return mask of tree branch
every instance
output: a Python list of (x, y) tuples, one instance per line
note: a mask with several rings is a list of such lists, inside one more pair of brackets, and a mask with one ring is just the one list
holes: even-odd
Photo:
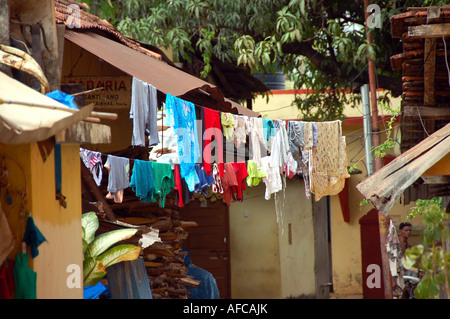
[[(317, 69), (324, 73), (330, 75), (328, 76), (342, 77), (340, 70), (344, 69), (344, 65), (336, 60), (326, 56), (316, 50), (307, 42), (296, 42), (294, 43), (284, 44), (282, 47), (283, 52), (291, 54), (301, 55), (309, 59)], [(378, 75), (377, 78), (379, 88), (390, 90), (394, 98), (402, 94), (402, 83), (401, 78), (391, 77), (390, 76)], [(363, 84), (368, 82), (368, 72), (363, 72), (358, 76), (359, 70), (353, 70), (345, 77), (350, 81), (354, 80), (354, 82)], [(323, 63), (331, 60), (334, 63)]]

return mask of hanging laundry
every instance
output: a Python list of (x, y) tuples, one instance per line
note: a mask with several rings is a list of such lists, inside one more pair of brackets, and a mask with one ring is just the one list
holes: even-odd
[(28, 267), (28, 253), (20, 253), (16, 254), (14, 267), (13, 272), (14, 272), (15, 290), (15, 295), (16, 299), (36, 299), (36, 289), (37, 273)]
[(169, 126), (169, 119), (168, 110), (164, 109), (158, 112), (158, 118), (157, 125), (161, 128), (159, 131), (159, 137), (160, 143), (152, 148), (149, 153), (149, 160), (157, 162), (165, 163), (178, 164), (180, 163), (178, 151), (177, 140), (177, 136), (175, 133), (173, 126)]
[(297, 174), (298, 170), (297, 165), (299, 164), (294, 159), (291, 152), (289, 152), (287, 156), (287, 160), (284, 165), (283, 167), (283, 171), (284, 171), (286, 176), (291, 179)]
[(99, 186), (100, 186), (102, 179), (103, 170), (102, 155), (100, 152), (93, 151), (82, 148), (80, 148), (80, 157), (81, 157), (84, 164), (89, 170), (92, 175), (94, 180), (98, 187)]
[(225, 137), (227, 141), (233, 141), (234, 131), (234, 119), (231, 113), (223, 112), (221, 112), (221, 123), (223, 130), (223, 134)]
[(0, 264), (0, 299), (12, 299), (14, 296), (15, 285), (14, 276), (14, 262), (11, 260), (6, 260)]
[(287, 135), (288, 133), (289, 146), (291, 153), (294, 159), (297, 163), (297, 166), (300, 167), (302, 159), (302, 154), (301, 152), (304, 146), (304, 123), (301, 121), (289, 121), (288, 124)]
[[(174, 165), (174, 179), (175, 185), (174, 189), (176, 190), (175, 197), (175, 204), (179, 207), (183, 207), (188, 203), (189, 203), (192, 198), (194, 194), (194, 192), (190, 192), (184, 178), (181, 177), (180, 172), (179, 165)], [(196, 186), (197, 187), (198, 183)]]
[(5, 260), (13, 249), (14, 247), (15, 239), (13, 234), (11, 230), (6, 216), (1, 207), (0, 208), (0, 264)]
[(196, 185), (199, 181), (195, 169), (195, 165), (199, 160), (201, 156), (197, 134), (197, 123), (195, 115), (195, 107), (193, 103), (185, 101), (176, 97), (166, 94), (166, 107), (173, 116), (173, 124), (175, 133), (177, 136), (177, 144), (180, 163), (180, 175), (185, 179), (190, 191), (194, 191)]
[(155, 185), (153, 179), (153, 175), (151, 162), (135, 159), (132, 171), (130, 185), (132, 189), (136, 194), (139, 199), (144, 202), (151, 203), (155, 189)]
[(199, 178), (199, 183), (195, 185), (195, 193), (201, 192), (205, 197), (207, 194), (207, 188), (213, 184), (215, 180), (213, 176), (211, 175), (206, 174), (206, 172), (202, 169), (200, 164), (196, 164), (195, 166), (196, 172)]
[(233, 162), (235, 163), (231, 163), (234, 169), (236, 175), (237, 185), (238, 186), (234, 187), (232, 191), (233, 199), (237, 201), (243, 201), (243, 191), (246, 190), (246, 180), (248, 176), (248, 173), (247, 168), (245, 162)]
[(108, 155), (107, 160), (104, 166), (109, 171), (109, 175), (107, 189), (108, 193), (105, 197), (109, 199), (114, 199), (114, 203), (121, 203), (123, 200), (123, 190), (129, 187), (129, 174), (130, 162), (128, 158), (120, 157), (112, 155)]
[(157, 115), (158, 105), (156, 88), (150, 84), (144, 82), (137, 78), (133, 77), (132, 82), (131, 104), (130, 109), (130, 117), (133, 121), (133, 132), (131, 144), (135, 146), (145, 146), (145, 136), (149, 134), (149, 146), (153, 146), (159, 143), (157, 123)]
[(271, 150), (270, 154), (273, 167), (283, 167), (286, 162), (287, 162), (290, 151), (288, 138), (286, 130), (286, 122), (282, 120), (274, 120), (275, 130), (275, 136), (273, 141)]
[(173, 172), (171, 164), (165, 163), (161, 163), (151, 162), (153, 179), (155, 187), (152, 199), (154, 201), (159, 200), (159, 206), (164, 208), (167, 194), (168, 194), (175, 188), (175, 184)]
[(238, 182), (236, 176), (235, 170), (232, 163), (225, 163), (224, 166), (224, 175), (221, 179), (222, 191), (220, 193), (223, 199), (228, 206), (230, 206), (233, 193), (233, 190), (237, 188), (238, 186)]
[[(345, 139), (342, 139), (341, 132), (341, 120), (328, 122), (317, 122), (318, 133), (317, 138), (317, 145), (310, 158), (310, 165), (311, 169), (310, 182), (311, 191), (315, 196), (317, 202), (320, 198), (326, 195), (333, 195), (334, 192), (339, 192), (343, 186), (343, 182), (348, 175), (345, 151)], [(337, 188), (335, 184), (340, 182)], [(333, 193), (329, 192), (333, 188)]]
[(402, 253), (401, 246), (396, 229), (391, 219), (390, 222), (386, 238), (386, 250), (388, 257), (389, 266), (392, 277), (396, 280), (399, 287), (404, 288), (404, 282), (402, 274)]
[(302, 154), (300, 166), (299, 170), (300, 174), (302, 174), (305, 186), (305, 195), (307, 199), (309, 199), (311, 195), (310, 186), (310, 170), (309, 159), (312, 152), (311, 150), (301, 150), (301, 154)]
[(272, 141), (275, 135), (275, 128), (273, 120), (269, 119), (264, 119), (263, 117), (263, 123), (264, 137), (267, 150), (271, 150)]
[(41, 232), (36, 226), (34, 222), (34, 219), (30, 216), (27, 220), (27, 224), (23, 240), (30, 248), (32, 258), (34, 258), (38, 256), (39, 252), (38, 248), (43, 242), (47, 241), (46, 239)]
[(218, 111), (206, 108), (202, 108), (202, 120), (203, 126), (202, 130), (203, 142), (203, 168), (209, 176), (212, 172), (212, 148), (213, 140), (216, 145), (215, 153), (218, 157), (217, 161), (220, 177), (224, 176), (223, 142), (221, 125), (220, 114)]
[[(261, 156), (263, 152), (267, 155), (266, 143), (264, 137), (263, 122), (262, 118), (251, 117), (248, 122), (248, 130), (250, 134), (251, 149), (252, 153), (252, 158), (255, 162), (260, 169), (261, 167)], [(261, 145), (263, 145), (263, 149), (261, 149)]]
[(248, 176), (246, 180), (248, 186), (253, 187), (259, 185), (260, 181), (265, 177), (266, 177), (266, 174), (263, 168), (259, 169), (258, 169), (257, 165), (254, 160), (248, 160), (247, 163), (247, 168)]
[(248, 117), (246, 116), (237, 115), (233, 115), (234, 123), (234, 136), (235, 144), (236, 148), (238, 148), (242, 145), (246, 145), (246, 140), (248, 133), (248, 126), (247, 128)]
[(317, 124), (314, 122), (304, 122), (304, 149), (311, 149), (316, 147), (317, 145), (317, 139), (318, 133)]
[(263, 179), (266, 186), (265, 197), (266, 201), (270, 199), (272, 194), (274, 194), (282, 190), (282, 182), (280, 172), (280, 167), (273, 165), (273, 161), (270, 155), (265, 157), (261, 158), (262, 165), (266, 175)]
[(219, 170), (219, 167), (217, 163), (214, 163), (213, 166), (212, 177), (213, 175), (214, 181), (212, 185), (212, 191), (215, 193), (223, 193), (222, 181), (221, 178)]

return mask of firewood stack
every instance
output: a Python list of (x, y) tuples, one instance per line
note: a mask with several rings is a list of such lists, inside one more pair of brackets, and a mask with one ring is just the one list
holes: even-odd
[[(196, 287), (201, 283), (187, 274), (187, 270), (184, 260), (186, 253), (182, 251), (182, 245), (188, 234), (187, 228), (197, 226), (196, 222), (190, 222), (181, 220), (175, 205), (175, 193), (171, 192), (166, 198), (165, 208), (159, 207), (157, 203), (146, 203), (139, 200), (130, 188), (125, 189), (123, 203), (115, 203), (111, 200), (105, 200), (107, 183), (107, 178), (103, 178), (102, 184), (98, 188), (91, 182), (85, 180), (91, 179), (90, 173), (86, 174), (85, 166), (81, 163), (82, 168), (83, 192), (83, 212), (95, 210), (100, 220), (100, 230), (108, 231), (122, 227), (117, 222), (138, 226), (140, 231), (132, 238), (126, 241), (137, 246), (140, 236), (150, 230), (157, 231), (160, 240), (142, 249), (142, 253), (150, 284), (153, 299), (186, 299), (190, 291), (185, 287)], [(130, 155), (123, 152), (119, 156), (125, 156)], [(104, 176), (108, 177), (106, 170)], [(99, 199), (99, 193), (103, 197)], [(111, 220), (112, 215), (115, 220)]]
[(431, 7), (409, 8), (407, 12), (390, 17), (392, 36), (394, 38), (401, 39), (404, 51), (391, 57), (391, 69), (402, 72), (402, 97), (401, 134), (402, 138), (401, 145), (402, 153), (414, 146), (433, 133), (446, 125), (450, 119), (450, 107), (449, 103), (450, 91), (449, 80), (450, 72), (448, 68), (450, 64), (450, 33), (448, 27), (450, 20), (450, 5), (445, 5), (441, 7)]

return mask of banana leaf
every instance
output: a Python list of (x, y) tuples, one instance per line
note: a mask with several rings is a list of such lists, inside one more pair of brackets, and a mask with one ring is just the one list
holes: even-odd
[(129, 261), (137, 259), (140, 255), (141, 249), (139, 246), (129, 245), (120, 245), (113, 247), (98, 257), (97, 260), (101, 261), (106, 268), (119, 262), (124, 261)]
[(83, 266), (84, 282), (84, 286), (92, 286), (98, 283), (106, 274), (106, 270), (103, 264), (98, 260), (93, 259), (95, 258), (89, 257), (84, 260)]
[(86, 249), (85, 255), (93, 257), (97, 257), (104, 252), (110, 247), (119, 241), (127, 239), (133, 236), (139, 229), (120, 229), (98, 235), (88, 246)]

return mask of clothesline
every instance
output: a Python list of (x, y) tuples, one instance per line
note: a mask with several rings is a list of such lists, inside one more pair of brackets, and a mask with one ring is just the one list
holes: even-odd
[[(345, 178), (350, 177), (347, 171), (346, 142), (342, 132), (340, 121), (316, 122), (273, 120), (234, 114), (196, 105), (167, 93), (162, 110), (158, 112), (156, 88), (133, 77), (132, 96), (130, 116), (133, 120), (133, 134), (131, 144), (135, 146), (146, 146), (144, 137), (148, 136), (150, 150), (148, 161), (134, 159), (131, 179), (129, 175), (130, 159), (109, 154), (105, 166), (109, 172), (108, 181), (108, 197), (117, 202), (122, 202), (123, 189), (131, 187), (140, 199), (147, 202), (159, 202), (159, 206), (164, 206), (166, 195), (173, 190), (177, 191), (177, 205), (181, 206), (197, 192), (211, 186), (213, 192), (221, 194), (226, 203), (230, 205), (232, 199), (243, 201), (243, 190), (258, 185), (262, 180), (266, 187), (265, 196), (267, 200), (284, 189), (286, 177), (291, 178), (295, 175), (302, 175), (305, 185), (305, 194), (308, 199), (314, 193), (316, 201), (326, 195), (335, 195), (343, 189)], [(90, 169), (98, 185), (101, 180), (102, 169), (101, 154), (83, 149), (79, 152), (86, 166)], [(244, 153), (249, 139), (248, 153)], [(163, 124), (171, 129), (165, 131)], [(234, 156), (230, 160), (229, 153)], [(228, 149), (231, 144), (232, 152)], [(162, 127), (160, 132), (158, 126)]]

